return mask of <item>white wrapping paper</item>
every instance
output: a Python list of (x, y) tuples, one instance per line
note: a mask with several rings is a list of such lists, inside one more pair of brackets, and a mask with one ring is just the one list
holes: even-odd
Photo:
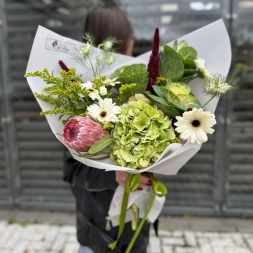
[[(61, 70), (58, 61), (61, 60), (69, 67), (75, 67), (78, 73), (84, 73), (83, 77), (83, 81), (93, 80), (92, 73), (85, 73), (83, 68), (72, 59), (71, 55), (80, 44), (80, 42), (61, 36), (40, 26), (39, 27), (34, 40), (26, 72), (29, 72), (46, 68), (51, 72), (53, 71), (55, 75)], [(229, 38), (223, 20), (219, 20), (211, 24), (182, 37), (177, 41), (185, 40), (193, 47), (197, 50), (199, 58), (205, 59), (205, 65), (211, 74), (219, 73), (224, 75), (228, 75), (231, 59), (231, 50)], [(160, 174), (169, 175), (174, 175), (191, 158), (197, 153), (201, 146), (200, 144), (183, 143), (183, 145), (174, 143), (168, 146), (156, 163), (141, 171), (147, 171)], [(89, 166), (109, 171), (112, 170), (121, 170), (130, 173), (139, 173), (139, 171), (124, 167), (116, 166), (110, 158), (100, 161), (96, 161), (85, 158), (81, 158), (77, 156), (75, 151), (69, 150), (75, 159)], [(115, 63), (111, 67), (104, 70), (103, 73), (109, 78), (111, 73), (117, 68), (123, 65), (129, 65), (135, 63), (148, 63), (150, 52), (148, 52), (136, 58), (117, 54)], [(58, 119), (58, 115), (46, 116), (46, 117), (51, 128), (56, 137), (64, 144), (63, 140), (56, 133), (63, 133), (63, 125)], [(210, 98), (202, 92), (201, 81), (197, 79), (190, 83), (192, 91), (202, 105), (206, 101)], [(112, 201), (110, 210), (111, 216), (119, 215), (121, 203), (120, 196), (123, 190), (118, 188)], [(31, 89), (34, 92), (42, 93), (43, 88), (47, 85), (41, 78), (29, 77), (27, 79)], [(214, 99), (207, 105), (206, 110), (214, 112), (219, 99)], [(54, 107), (41, 100), (36, 98), (42, 110), (51, 109)], [(133, 192), (129, 201), (140, 199), (141, 192)], [(158, 216), (164, 202), (164, 198), (156, 202), (163, 203), (159, 206), (159, 210), (154, 211)], [(143, 203), (139, 202), (140, 213), (145, 212)], [(150, 220), (154, 220), (152, 211), (150, 215)]]

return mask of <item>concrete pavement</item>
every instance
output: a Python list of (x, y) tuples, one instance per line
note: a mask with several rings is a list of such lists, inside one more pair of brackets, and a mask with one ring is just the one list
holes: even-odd
[[(167, 217), (161, 217), (160, 222), (160, 238), (155, 238), (152, 228), (148, 253), (253, 253), (253, 219), (225, 218)], [(0, 210), (0, 253), (76, 253), (78, 248), (75, 233), (75, 217), (74, 213), (68, 212), (19, 211), (11, 210)]]

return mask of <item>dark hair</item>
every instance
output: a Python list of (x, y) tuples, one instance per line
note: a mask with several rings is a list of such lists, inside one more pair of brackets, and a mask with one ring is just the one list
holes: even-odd
[(129, 40), (133, 37), (133, 30), (131, 25), (125, 13), (120, 9), (116, 7), (111, 8), (105, 7), (97, 7), (89, 12), (86, 18), (84, 29), (84, 34), (89, 33), (94, 39), (94, 43), (96, 46), (101, 43), (108, 37), (112, 37), (117, 38), (118, 42), (115, 48), (116, 51), (123, 54), (126, 52)]

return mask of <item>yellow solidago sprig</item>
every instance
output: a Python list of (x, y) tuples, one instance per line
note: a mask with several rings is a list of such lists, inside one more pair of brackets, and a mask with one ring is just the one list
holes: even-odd
[(61, 116), (65, 115), (74, 116), (86, 116), (85, 112), (88, 106), (92, 104), (93, 100), (89, 96), (89, 90), (83, 88), (81, 79), (83, 75), (77, 75), (75, 68), (71, 68), (67, 71), (61, 69), (59, 77), (49, 73), (48, 69), (44, 68), (42, 71), (38, 71), (30, 72), (26, 73), (25, 77), (38, 77), (40, 78), (49, 85), (44, 88), (42, 93), (35, 93), (36, 97), (50, 104), (56, 106), (50, 110), (41, 111), (41, 115), (58, 114)]

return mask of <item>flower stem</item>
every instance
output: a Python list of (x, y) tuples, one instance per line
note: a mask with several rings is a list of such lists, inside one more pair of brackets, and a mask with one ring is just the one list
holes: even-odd
[(212, 96), (202, 107), (204, 108), (215, 96)]
[(94, 77), (96, 77), (96, 75), (93, 65), (89, 56), (88, 55), (88, 59), (90, 63)]

